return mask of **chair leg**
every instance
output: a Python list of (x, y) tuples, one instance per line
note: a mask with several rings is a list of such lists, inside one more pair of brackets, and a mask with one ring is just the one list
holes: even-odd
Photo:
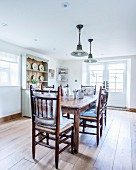
[(103, 126), (103, 113), (102, 116), (100, 120), (100, 138), (102, 136)]
[[(33, 159), (35, 159), (35, 130), (34, 127), (32, 127), (32, 157), (33, 157)], [(33, 125), (34, 126), (34, 125)]]
[(106, 125), (106, 120), (107, 114), (107, 110), (105, 108), (105, 118), (104, 116), (105, 120), (105, 127)]
[(55, 152), (55, 165), (56, 169), (58, 169), (59, 155), (59, 137), (60, 136), (56, 137), (56, 141)]
[(49, 144), (49, 135), (50, 134), (46, 133), (46, 140), (48, 146)]
[(86, 120), (83, 120), (83, 132), (85, 132)]
[(72, 127), (71, 136), (71, 154), (74, 154), (74, 126)]
[(70, 119), (70, 114), (67, 114), (67, 118)]
[(100, 126), (98, 121), (97, 124), (97, 136), (96, 134), (97, 142), (97, 147), (99, 144), (100, 132)]

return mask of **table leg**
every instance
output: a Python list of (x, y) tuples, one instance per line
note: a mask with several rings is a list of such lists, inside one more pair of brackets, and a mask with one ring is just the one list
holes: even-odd
[(75, 129), (75, 133), (74, 144), (74, 152), (77, 154), (79, 150), (79, 114), (77, 110), (74, 116)]

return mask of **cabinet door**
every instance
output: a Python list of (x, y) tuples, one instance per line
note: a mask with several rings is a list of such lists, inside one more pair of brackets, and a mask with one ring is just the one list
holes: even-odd
[(30, 91), (28, 90), (22, 90), (22, 116), (31, 117), (31, 106), (30, 95)]

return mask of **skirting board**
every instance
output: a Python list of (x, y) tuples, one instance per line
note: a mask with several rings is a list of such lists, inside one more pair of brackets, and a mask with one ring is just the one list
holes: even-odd
[(128, 111), (132, 112), (136, 112), (136, 108), (128, 108)]
[(3, 123), (13, 119), (16, 119), (22, 117), (22, 114), (21, 113), (18, 113), (4, 117), (0, 118), (0, 123)]

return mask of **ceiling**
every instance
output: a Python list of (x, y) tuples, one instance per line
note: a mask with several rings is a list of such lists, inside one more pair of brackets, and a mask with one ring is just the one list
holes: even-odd
[(94, 58), (112, 57), (117, 56), (136, 55), (136, 0), (69, 0), (65, 1), (61, 0), (5, 0), (0, 2), (0, 40), (12, 43), (27, 49), (29, 49), (47, 56), (54, 57), (58, 59), (68, 60), (77, 58), (70, 55), (71, 52), (75, 50), (78, 43), (78, 31), (75, 25), (81, 24), (85, 25), (81, 31), (81, 43), (83, 47), (83, 50), (89, 52), (89, 44), (88, 39), (95, 39), (92, 43), (92, 53)]

